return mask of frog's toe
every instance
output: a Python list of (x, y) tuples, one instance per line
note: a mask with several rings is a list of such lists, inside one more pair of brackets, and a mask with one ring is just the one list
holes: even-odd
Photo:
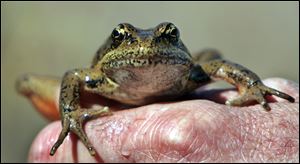
[(239, 91), (240, 95), (236, 98), (229, 100), (226, 101), (227, 106), (228, 105), (235, 106), (241, 106), (246, 103), (254, 100), (261, 104), (263, 108), (267, 110), (267, 111), (271, 110), (271, 109), (266, 100), (264, 96), (271, 94), (270, 92), (269, 92), (271, 88), (266, 87), (266, 86), (262, 84), (264, 83), (258, 82), (255, 85), (251, 86), (241, 86), (239, 87)]
[(243, 94), (236, 98), (228, 100), (224, 103), (227, 105), (234, 106), (241, 106), (246, 103), (252, 100), (254, 100), (261, 104), (263, 108), (269, 111), (270, 109), (271, 111), (271, 109), (268, 104), (266, 100), (263, 95), (259, 92), (255, 92), (251, 91), (253, 92), (247, 92)]
[(260, 87), (267, 93), (265, 94), (274, 95), (281, 98), (288, 100), (288, 101), (293, 103), (294, 101), (295, 103), (295, 99), (291, 96), (287, 94), (284, 93), (272, 88), (265, 86)]
[(256, 98), (255, 96), (256, 101), (260, 103), (265, 110), (270, 111), (271, 109), (266, 100), (262, 94), (256, 94)]
[(83, 122), (85, 120), (87, 119), (89, 119), (96, 118), (102, 116), (107, 116), (112, 115), (114, 114), (110, 111), (109, 107), (105, 106), (105, 107), (96, 108), (87, 110), (82, 110), (80, 115), (83, 117), (81, 117)]
[(240, 96), (236, 98), (231, 100), (227, 100), (226, 103), (228, 105), (236, 106), (240, 106), (249, 101), (254, 100), (261, 104), (263, 108), (267, 110), (268, 111), (272, 110), (271, 109), (266, 99), (265, 98), (266, 95), (274, 95), (282, 98), (287, 100), (291, 102), (293, 102), (296, 100), (292, 97), (284, 93), (274, 89), (266, 86), (261, 82), (259, 82), (259, 81), (254, 84), (256, 85), (248, 86), (239, 86)]
[(70, 124), (71, 124), (69, 120), (68, 119), (64, 119), (63, 124), (62, 131), (61, 131), (59, 136), (57, 140), (53, 146), (50, 151), (50, 155), (53, 156), (58, 148), (62, 143), (68, 134), (70, 130)]
[(224, 103), (227, 105), (234, 106), (240, 106), (244, 104), (245, 102), (250, 101), (247, 99), (249, 99), (247, 95), (243, 94), (239, 96), (239, 97), (228, 100)]
[(88, 150), (90, 154), (90, 155), (95, 156), (96, 153), (94, 148), (90, 142), (89, 141), (86, 134), (84, 132), (82, 128), (81, 124), (76, 124), (74, 128), (74, 125), (71, 129), (72, 132), (75, 133), (82, 142), (86, 147)]

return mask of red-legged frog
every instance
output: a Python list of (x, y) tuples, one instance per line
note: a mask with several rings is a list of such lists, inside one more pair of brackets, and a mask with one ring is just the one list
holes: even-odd
[[(239, 106), (249, 101), (254, 100), (261, 104), (264, 109), (271, 110), (265, 98), (266, 95), (274, 95), (286, 99), (291, 102), (294, 102), (294, 98), (286, 94), (271, 88), (265, 86), (257, 75), (245, 67), (223, 59), (218, 51), (211, 49), (207, 49), (199, 53), (192, 56), (180, 38), (180, 34), (178, 29), (174, 24), (166, 22), (146, 30), (135, 27), (127, 23), (123, 23), (114, 28), (111, 34), (103, 45), (98, 50), (93, 60), (90, 68), (81, 68), (67, 71), (63, 77), (61, 84), (59, 103), (60, 114), (62, 119), (62, 130), (56, 142), (50, 151), (50, 155), (54, 155), (56, 151), (70, 131), (77, 135), (88, 149), (91, 155), (95, 155), (95, 151), (83, 130), (82, 125), (83, 121), (89, 118), (95, 117), (107, 114), (111, 114), (108, 107), (92, 111), (82, 110), (79, 101), (81, 97), (81, 89), (91, 92), (99, 94), (107, 98), (116, 100), (124, 104), (141, 105), (152, 103), (159, 101), (166, 101), (191, 92), (197, 88), (203, 85), (218, 79), (224, 80), (238, 88), (239, 96), (234, 99), (225, 101), (227, 105)], [(29, 74), (26, 78), (18, 81), (19, 92), (25, 91), (29, 87), (34, 88), (35, 83), (28, 83)], [(26, 85), (21, 84), (27, 81)]]

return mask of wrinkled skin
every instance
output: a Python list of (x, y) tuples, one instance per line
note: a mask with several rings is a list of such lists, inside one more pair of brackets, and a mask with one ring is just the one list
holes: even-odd
[[(293, 96), (297, 102), (291, 103), (277, 97), (269, 97), (268, 100), (275, 103), (270, 103), (271, 111), (264, 110), (259, 104), (242, 107), (233, 107), (223, 105), (226, 100), (237, 95), (237, 92), (233, 90), (215, 90), (203, 89), (193, 96), (194, 100), (190, 100), (166, 103), (158, 103), (131, 109), (114, 111), (112, 116), (106, 116), (97, 118), (87, 122), (84, 126), (87, 135), (97, 151), (96, 158), (92, 157), (81, 141), (78, 140), (74, 134), (68, 135), (55, 156), (49, 156), (49, 150), (53, 145), (61, 130), (61, 125), (60, 121), (53, 122), (43, 129), (38, 135), (34, 141), (29, 153), (29, 162), (299, 162), (299, 85), (293, 82), (278, 78), (274, 78), (263, 81), (266, 85), (275, 88)], [(99, 101), (100, 97), (95, 96), (93, 99)], [(95, 103), (88, 99), (86, 103)], [(57, 99), (58, 94), (53, 96), (53, 99)], [(118, 110), (118, 105), (113, 108)]]
[[(67, 71), (60, 82), (55, 78), (44, 76), (28, 74), (23, 76), (17, 80), (16, 87), (19, 93), (29, 98), (37, 108), (43, 107), (42, 114), (47, 117), (50, 117), (51, 121), (56, 119), (58, 114), (53, 114), (52, 108), (56, 108), (55, 103), (51, 97), (53, 94), (52, 86), (61, 83), (59, 101), (60, 117), (62, 125), (62, 130), (50, 151), (49, 154), (53, 156), (70, 132), (76, 135), (86, 147), (92, 156), (96, 156), (96, 151), (83, 129), (83, 125), (88, 119), (104, 116), (113, 115), (109, 108), (114, 108), (114, 103), (99, 103), (99, 101), (89, 102), (81, 101), (94, 94), (98, 94), (113, 101), (114, 100), (127, 105), (137, 105), (139, 106), (154, 103), (161, 102), (173, 101), (190, 93), (201, 86), (219, 79), (223, 80), (235, 86), (239, 92), (239, 94), (226, 100), (225, 104), (232, 106), (242, 106), (247, 104), (252, 101), (257, 102), (267, 111), (271, 110), (266, 97), (272, 95), (283, 98), (292, 103), (296, 100), (291, 96), (278, 90), (265, 86), (257, 75), (246, 67), (229, 61), (223, 58), (219, 51), (212, 49), (206, 49), (197, 54), (191, 55), (180, 38), (180, 34), (178, 28), (173, 24), (169, 22), (163, 22), (155, 27), (148, 29), (143, 29), (137, 28), (127, 23), (121, 23), (114, 29), (104, 44), (100, 47), (95, 56), (90, 68), (79, 68)], [(98, 104), (102, 106), (91, 110), (86, 110), (93, 104)], [(84, 94), (85, 91), (90, 94)], [(119, 107), (124, 108), (125, 105)]]

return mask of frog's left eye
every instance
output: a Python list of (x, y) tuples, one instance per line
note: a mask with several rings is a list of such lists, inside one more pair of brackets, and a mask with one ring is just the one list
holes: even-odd
[(175, 27), (177, 26), (175, 26), (172, 24), (171, 24), (166, 32), (171, 36), (169, 37), (175, 38), (179, 38), (179, 30)]
[(124, 29), (124, 27), (122, 24), (120, 25), (113, 30), (111, 36), (113, 40), (113, 41), (118, 43), (122, 42), (126, 35), (126, 33)]
[(174, 24), (170, 23), (168, 23), (165, 27), (163, 34), (166, 37), (171, 41), (176, 42), (179, 40), (180, 34), (179, 30), (178, 29)]

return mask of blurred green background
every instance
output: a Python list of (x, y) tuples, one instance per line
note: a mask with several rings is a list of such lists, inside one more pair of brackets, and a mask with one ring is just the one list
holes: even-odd
[(224, 54), (226, 58), (248, 67), (262, 78), (273, 77), (283, 77), (299, 82), (299, 2), (293, 2), (69, 2), (1, 2), (1, 7), (1, 162), (26, 162), (29, 148), (31, 143), (39, 131), (46, 126), (47, 121), (38, 114), (27, 100), (17, 94), (14, 87), (15, 81), (19, 75), (30, 72), (60, 76), (67, 70), (89, 66), (95, 52), (118, 23), (127, 22), (141, 28), (153, 27), (164, 21), (171, 21), (180, 29), (182, 39), (192, 53), (207, 47), (217, 48)]

